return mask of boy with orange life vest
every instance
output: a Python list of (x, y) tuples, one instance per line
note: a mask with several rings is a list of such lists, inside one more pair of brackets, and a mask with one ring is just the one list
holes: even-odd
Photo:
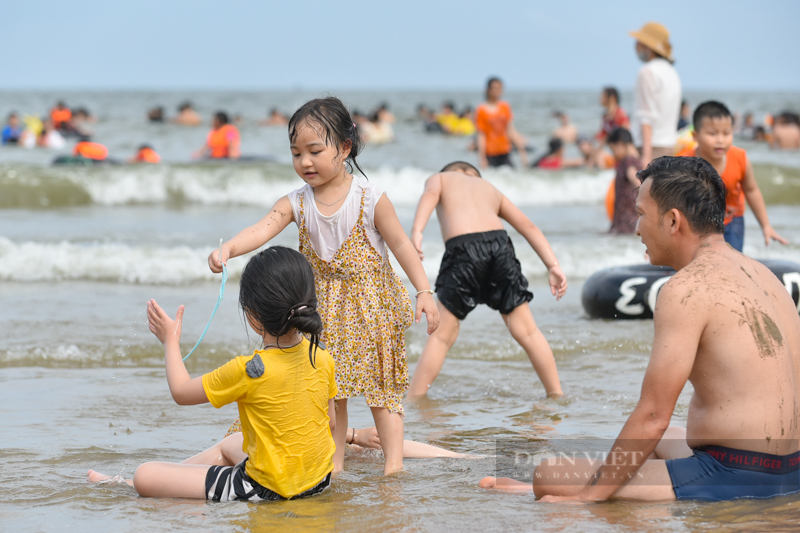
[(206, 143), (203, 147), (194, 154), (194, 157), (199, 158), (205, 157), (213, 159), (238, 159), (240, 156), (240, 139), (239, 130), (233, 125), (229, 123), (229, 119), (226, 113), (220, 111), (215, 114), (212, 123), (212, 130), (209, 132)]
[(718, 172), (725, 184), (726, 190), (726, 209), (724, 238), (732, 247), (741, 252), (743, 248), (745, 199), (750, 206), (762, 229), (765, 245), (769, 245), (771, 239), (787, 245), (787, 240), (777, 234), (770, 224), (762, 194), (755, 179), (751, 163), (748, 159), (745, 150), (732, 146), (733, 138), (733, 116), (725, 105), (716, 101), (707, 101), (697, 107), (693, 115), (694, 139), (697, 143), (697, 147), (688, 148), (679, 153), (678, 156), (700, 157), (709, 162)]

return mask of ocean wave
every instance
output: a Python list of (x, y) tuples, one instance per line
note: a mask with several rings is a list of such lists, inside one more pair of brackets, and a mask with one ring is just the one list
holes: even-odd
[[(68, 168), (9, 165), (0, 166), (0, 208), (32, 208), (95, 205), (109, 206), (139, 204), (186, 203), (204, 205), (249, 205), (269, 207), (279, 198), (302, 185), (291, 166), (272, 163), (243, 163), (239, 164), (212, 164)], [(484, 176), (520, 206), (539, 206), (599, 203), (603, 200), (611, 177), (610, 171), (553, 173), (535, 172), (518, 173), (510, 170), (489, 170)], [(384, 188), (396, 205), (414, 206), (418, 200), (430, 171), (411, 167), (396, 169), (383, 167), (367, 172), (369, 179)]]
[[(212, 273), (207, 266), (208, 248), (194, 248), (186, 246), (164, 247), (99, 242), (79, 243), (64, 241), (56, 243), (28, 242), (18, 243), (0, 236), (0, 280), (24, 282), (59, 281), (78, 280), (127, 284), (182, 285), (205, 281), (218, 282), (220, 277)], [(644, 247), (636, 237), (618, 237), (606, 235), (588, 235), (584, 238), (550, 242), (564, 271), (570, 279), (585, 279), (597, 271), (609, 267), (644, 263)], [(546, 279), (547, 270), (530, 246), (518, 234), (511, 234), (524, 274), (530, 278)], [(426, 242), (422, 244), (426, 258), (423, 263), (426, 273), (431, 281), (436, 278), (445, 247), (440, 241)], [(786, 247), (773, 246), (763, 252), (754, 250), (761, 258), (797, 260), (797, 247), (791, 245)], [(232, 258), (228, 265), (231, 280), (237, 280), (249, 256)], [(403, 279), (408, 279), (393, 257), (393, 266)]]
[[(68, 168), (12, 164), (0, 165), (0, 208), (41, 208), (86, 205), (108, 206), (146, 204), (245, 205), (270, 207), (278, 198), (303, 185), (291, 166), (274, 163), (200, 163), (180, 165), (116, 166)], [(519, 172), (509, 169), (488, 169), (483, 175), (519, 206), (548, 206), (600, 204), (604, 200), (613, 172), (576, 170), (552, 172), (534, 171)], [(415, 206), (431, 171), (414, 167), (395, 168), (381, 167), (367, 171), (370, 180), (384, 188), (394, 203), (400, 206)], [(800, 204), (800, 171), (787, 167), (756, 165), (756, 173), (767, 203), (778, 204)]]

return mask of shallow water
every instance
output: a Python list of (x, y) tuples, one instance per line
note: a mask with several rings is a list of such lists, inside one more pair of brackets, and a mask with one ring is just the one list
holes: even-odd
[[(405, 472), (383, 479), (381, 458), (373, 453), (348, 457), (347, 469), (323, 495), (306, 500), (255, 505), (143, 499), (127, 487), (86, 484), (86, 469), (130, 477), (138, 464), (150, 460), (182, 460), (218, 440), (236, 415), (235, 407), (179, 407), (170, 398), (163, 370), (163, 350), (145, 325), (144, 303), (153, 296), (170, 312), (185, 303), (183, 347), (188, 351), (202, 331), (218, 293), (218, 278), (207, 271), (206, 256), (219, 242), (261, 217), (276, 198), (301, 184), (288, 163), (189, 164), (187, 153), (203, 140), (204, 130), (142, 124), (146, 105), (180, 99), (172, 93), (119, 93), (69, 95), (68, 101), (86, 104), (100, 115), (96, 133), (105, 135), (113, 152), (124, 155), (149, 136), (157, 138), (168, 164), (156, 167), (54, 169), (46, 165), (53, 153), (0, 148), (0, 420), (0, 465), (8, 473), (0, 487), (1, 530), (193, 530), (258, 531), (276, 528), (342, 531), (400, 530), (455, 531), (465, 529), (571, 531), (796, 529), (800, 497), (721, 503), (612, 503), (575, 507), (538, 504), (529, 496), (507, 496), (477, 489), (478, 480), (495, 472), (495, 442), (512, 438), (532, 442), (539, 455), (557, 449), (566, 438), (613, 439), (636, 403), (652, 340), (652, 321), (590, 321), (580, 306), (582, 281), (600, 268), (643, 262), (644, 248), (636, 237), (610, 237), (602, 203), (610, 177), (609, 172), (488, 172), (486, 176), (518, 204), (546, 234), (571, 281), (566, 298), (557, 303), (546, 290), (543, 265), (521, 237), (510, 232), (536, 298), (530, 306), (553, 348), (567, 400), (548, 400), (523, 351), (514, 343), (497, 314), (480, 307), (464, 322), (459, 339), (426, 401), (406, 404), (406, 437), (485, 457), (478, 459), (405, 460)], [(424, 179), (449, 159), (474, 157), (463, 151), (465, 140), (425, 136), (416, 124), (404, 122), (419, 100), (435, 105), (450, 94), (349, 95), (363, 108), (386, 97), (400, 118), (396, 145), (368, 148), (363, 160), (371, 180), (386, 188), (407, 230)], [(756, 221), (748, 212), (745, 252), (752, 256), (800, 261), (800, 156), (753, 146), (750, 152), (774, 228), (795, 244), (764, 247)], [(244, 259), (233, 260), (227, 294), (203, 344), (188, 362), (189, 372), (198, 376), (255, 347), (237, 311), (238, 278)], [(583, 130), (595, 129), (598, 115), (594, 93), (512, 95), (520, 129), (540, 145), (551, 127), (546, 114), (554, 106), (569, 109)], [(204, 113), (223, 105), (254, 117), (274, 101), (286, 108), (304, 95), (198, 93), (192, 97)], [(281, 155), (286, 149), (283, 129), (260, 129), (251, 124), (242, 128), (250, 137), (245, 151)], [(729, 96), (739, 110), (771, 110), (800, 101), (797, 95), (756, 95), (744, 93)], [(434, 280), (444, 248), (434, 216), (425, 233), (426, 272)], [(21, 110), (48, 106), (55, 94), (3, 94), (8, 106)], [(406, 335), (411, 371), (425, 343), (424, 325), (414, 325)], [(371, 417), (362, 399), (350, 402), (352, 425), (371, 426)], [(684, 423), (690, 391), (688, 386), (679, 401), (672, 423)], [(296, 247), (297, 231), (291, 227), (274, 242)], [(476, 96), (463, 93), (456, 100), (475, 103)]]

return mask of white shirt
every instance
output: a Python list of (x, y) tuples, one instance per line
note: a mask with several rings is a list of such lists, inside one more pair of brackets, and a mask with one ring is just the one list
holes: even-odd
[(374, 217), (376, 204), (384, 193), (383, 189), (361, 177), (353, 177), (350, 189), (339, 210), (334, 214), (327, 216), (321, 214), (317, 207), (312, 186), (308, 184), (288, 194), (295, 220), (300, 222), (300, 194), (304, 195), (303, 199), (305, 222), (314, 251), (323, 261), (330, 261), (336, 252), (349, 237), (357, 222), (361, 206), (362, 191), (366, 191), (363, 220), (368, 238), (375, 249), (381, 256), (385, 256), (385, 242), (375, 226)]
[(677, 141), (677, 125), (680, 117), (681, 97), (681, 82), (676, 70), (670, 62), (658, 56), (643, 65), (639, 70), (634, 93), (635, 103), (634, 111), (631, 117), (631, 132), (635, 146), (641, 147), (643, 143), (641, 129), (642, 125), (647, 124), (652, 125), (652, 147), (673, 147)]

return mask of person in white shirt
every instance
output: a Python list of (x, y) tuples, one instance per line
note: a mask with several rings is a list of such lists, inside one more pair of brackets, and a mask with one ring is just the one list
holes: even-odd
[(631, 117), (631, 131), (634, 142), (640, 152), (642, 165), (646, 167), (652, 159), (666, 155), (673, 155), (677, 137), (676, 127), (680, 114), (682, 92), (680, 79), (673, 65), (672, 47), (669, 41), (669, 32), (663, 25), (653, 22), (645, 24), (639, 31), (629, 32), (636, 40), (636, 54), (644, 64), (638, 72), (634, 93), (635, 107)]

